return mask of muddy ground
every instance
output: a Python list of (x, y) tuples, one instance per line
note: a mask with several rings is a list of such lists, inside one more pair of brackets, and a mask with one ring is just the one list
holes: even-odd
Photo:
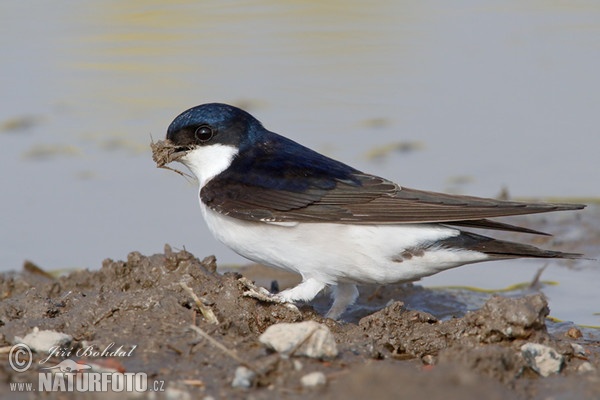
[[(72, 341), (62, 347), (71, 349), (74, 353), (48, 358), (47, 354), (33, 352), (33, 365), (27, 372), (16, 373), (6, 361), (1, 371), (0, 393), (7, 398), (35, 398), (39, 393), (10, 393), (9, 382), (37, 382), (41, 367), (55, 365), (66, 358), (90, 365), (96, 370), (127, 372), (145, 372), (151, 382), (157, 381), (165, 391), (140, 395), (149, 398), (283, 398), (380, 399), (405, 397), (410, 398), (545, 399), (600, 398), (600, 343), (580, 335), (578, 327), (549, 333), (547, 326), (548, 304), (542, 294), (531, 294), (519, 298), (491, 297), (481, 309), (445, 318), (407, 307), (401, 302), (416, 292), (429, 291), (417, 285), (396, 285), (362, 288), (358, 304), (338, 322), (322, 318), (330, 299), (323, 295), (312, 305), (301, 305), (298, 310), (244, 296), (247, 286), (241, 274), (235, 272), (219, 273), (213, 256), (201, 260), (184, 250), (176, 251), (166, 245), (164, 253), (147, 256), (132, 251), (125, 261), (105, 260), (99, 271), (78, 271), (56, 278), (27, 270), (21, 273), (4, 274), (0, 279), (0, 341), (6, 358), (9, 347), (37, 327), (71, 335)], [(272, 324), (308, 320), (326, 325), (334, 335), (339, 355), (332, 358), (318, 359), (272, 352), (259, 342), (258, 337)], [(554, 350), (553, 358), (562, 360), (554, 372), (543, 378), (521, 347), (527, 343), (543, 344)], [(294, 282), (289, 275), (254, 266), (240, 270), (252, 280), (276, 279), (282, 288)], [(255, 373), (248, 388), (232, 387), (236, 370), (242, 364)], [(112, 356), (73, 356), (78, 349), (105, 349), (121, 347), (124, 353)], [(325, 385), (303, 386), (301, 378), (315, 371), (323, 372), (326, 381)], [(444, 291), (432, 294), (441, 302), (461, 302)], [(87, 393), (72, 396), (79, 398), (106, 397), (106, 393), (99, 394)], [(69, 393), (46, 393), (47, 398), (70, 398)], [(589, 242), (581, 245), (588, 249), (594, 245)]]

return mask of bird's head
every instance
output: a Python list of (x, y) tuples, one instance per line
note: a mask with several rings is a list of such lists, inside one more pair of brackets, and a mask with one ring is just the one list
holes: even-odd
[(198, 179), (201, 187), (210, 179), (229, 167), (233, 159), (243, 148), (248, 147), (258, 140), (264, 129), (258, 120), (245, 111), (229, 105), (217, 103), (210, 103), (201, 105), (188, 109), (175, 118), (168, 128), (167, 139), (176, 150), (171, 157), (187, 166)]

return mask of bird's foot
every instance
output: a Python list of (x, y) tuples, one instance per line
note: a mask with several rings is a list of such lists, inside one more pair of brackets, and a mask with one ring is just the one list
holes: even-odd
[(284, 305), (286, 308), (290, 309), (299, 313), (300, 312), (296, 305), (290, 300), (281, 295), (281, 293), (277, 294), (270, 293), (267, 289), (258, 286), (248, 279), (244, 277), (239, 278), (239, 280), (245, 287), (247, 290), (243, 291), (243, 296), (253, 298), (265, 302), (280, 304)]

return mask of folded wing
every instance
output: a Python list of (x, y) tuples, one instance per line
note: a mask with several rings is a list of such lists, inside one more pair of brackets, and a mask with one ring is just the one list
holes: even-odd
[(469, 196), (454, 195), (418, 190), (402, 187), (392, 182), (376, 176), (354, 171), (347, 179), (336, 178), (332, 185), (323, 185), (322, 178), (317, 185), (308, 185), (297, 191), (294, 185), (275, 185), (283, 188), (273, 188), (274, 185), (259, 185), (260, 180), (249, 181), (227, 174), (214, 178), (201, 191), (202, 201), (216, 211), (235, 218), (252, 221), (287, 222), (329, 222), (355, 224), (393, 224), (442, 223), (479, 228), (498, 229), (534, 233), (543, 233), (536, 231), (490, 220), (486, 218), (569, 210), (583, 209), (586, 205), (576, 204), (531, 203), (505, 201)]

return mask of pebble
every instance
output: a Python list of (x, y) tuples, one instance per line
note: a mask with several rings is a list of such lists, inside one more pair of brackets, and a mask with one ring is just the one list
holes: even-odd
[(301, 371), (303, 369), (303, 365), (301, 361), (297, 360), (293, 360), (293, 367), (295, 371)]
[(51, 349), (56, 348), (65, 347), (69, 345), (73, 339), (70, 335), (55, 331), (49, 330), (41, 330), (37, 327), (34, 327), (33, 330), (24, 337), (15, 336), (14, 341), (16, 343), (21, 343), (25, 344), (33, 351), (40, 353), (50, 353)]
[(573, 350), (575, 355), (580, 356), (585, 356), (586, 354), (586, 352), (583, 346), (579, 344), (573, 343), (571, 343), (571, 346)]
[(579, 373), (583, 373), (594, 372), (597, 370), (596, 369), (591, 363), (586, 361), (587, 362), (584, 362), (580, 365), (578, 366), (577, 371)]
[(540, 375), (544, 377), (560, 372), (564, 362), (564, 357), (551, 347), (535, 343), (527, 343), (521, 346), (521, 353), (528, 366)]
[(311, 358), (323, 359), (330, 358), (335, 358), (338, 354), (335, 338), (327, 326), (318, 323), (314, 321), (305, 321), (297, 323), (281, 323), (270, 326), (259, 338), (260, 342), (269, 348), (283, 355), (305, 356)]
[[(164, 397), (161, 396), (157, 398), (162, 398), (168, 400), (192, 400), (192, 396), (190, 392), (184, 389), (177, 388), (171, 387), (167, 387), (167, 388), (164, 393)], [(154, 393), (156, 392), (152, 392), (150, 393)]]
[(424, 355), (421, 360), (425, 365), (433, 365), (436, 363), (436, 359), (433, 355), (427, 354), (428, 355)]
[(575, 339), (581, 338), (583, 336), (582, 332), (578, 329), (574, 327), (572, 327), (567, 331), (566, 336)]
[(307, 388), (311, 388), (324, 385), (327, 383), (327, 379), (324, 373), (317, 371), (305, 375), (301, 378), (301, 382), (302, 386)]
[(240, 366), (236, 369), (234, 378), (232, 383), (232, 387), (237, 388), (249, 388), (253, 386), (256, 376), (255, 372), (243, 366)]

